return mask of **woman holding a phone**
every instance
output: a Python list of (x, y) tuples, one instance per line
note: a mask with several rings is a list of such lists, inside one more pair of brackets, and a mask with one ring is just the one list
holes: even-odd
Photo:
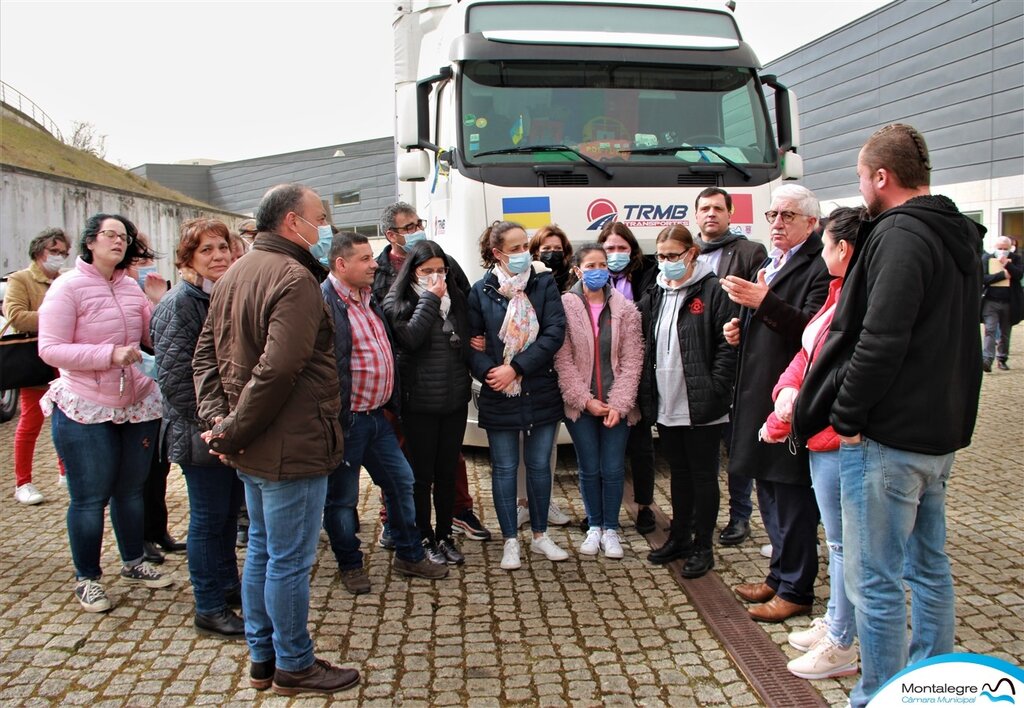
[[(456, 286), (449, 288), (450, 261), (439, 245), (432, 241), (421, 241), (410, 249), (382, 306), (392, 327), (397, 348), (401, 386), (401, 411), (407, 448), (415, 475), (414, 494), (417, 523), (431, 560), (452, 565), (462, 564), (465, 560), (452, 538), (452, 521), (455, 496), (455, 473), (467, 422), (471, 383), (467, 361), (469, 344), (466, 295)], [(431, 500), (435, 517), (431, 526)]]

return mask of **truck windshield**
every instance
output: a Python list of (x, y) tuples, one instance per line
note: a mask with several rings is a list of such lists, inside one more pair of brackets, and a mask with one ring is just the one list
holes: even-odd
[[(776, 161), (776, 152), (756, 74), (749, 68), (578, 62), (466, 61), (460, 84), (461, 145), (466, 162), (472, 165), (580, 161), (572, 152), (499, 152), (534, 145), (566, 145), (598, 161), (625, 164), (735, 163), (741, 165), (770, 165)], [(713, 150), (681, 149), (689, 146), (705, 146)], [(678, 145), (678, 150), (657, 150)]]

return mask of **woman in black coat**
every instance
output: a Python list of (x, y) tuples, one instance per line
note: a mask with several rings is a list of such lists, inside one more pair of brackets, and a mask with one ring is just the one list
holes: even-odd
[(150, 327), (157, 368), (157, 379), (163, 399), (163, 437), (168, 460), (179, 464), (185, 476), (190, 508), (187, 544), (189, 571), (196, 605), (195, 628), (200, 633), (228, 639), (243, 639), (244, 621), (229, 608), (240, 603), (240, 587), (235, 546), (237, 516), (243, 493), (242, 484), (235, 471), (209, 454), (209, 446), (202, 440), (193, 375), (193, 354), (206, 319), (212, 285), (225, 273), (231, 263), (228, 226), (216, 219), (198, 218), (183, 223), (175, 260), (183, 279), (162, 298), (153, 315)]
[[(455, 475), (467, 421), (471, 382), (467, 361), (469, 341), (466, 296), (455, 283), (449, 283), (450, 261), (436, 242), (422, 241), (410, 249), (383, 304), (383, 309), (390, 322), (398, 352), (398, 366), (401, 379), (401, 408), (406, 444), (415, 476), (414, 493), (417, 525), (432, 556), (442, 555), (448, 564), (462, 564), (464, 560), (452, 537), (452, 521), (455, 496)], [(431, 495), (433, 499), (435, 525), (431, 527)]]
[(565, 314), (556, 282), (549, 271), (537, 272), (531, 265), (526, 233), (521, 225), (504, 221), (490, 226), (481, 237), (481, 254), (487, 273), (470, 291), (469, 308), (471, 335), (484, 337), (481, 347), (471, 352), (471, 372), (483, 385), (479, 399), (479, 425), (487, 431), (492, 467), (492, 485), (495, 507), (505, 543), (501, 567), (509, 571), (520, 567), (520, 550), (517, 536), (516, 479), (521, 448), (526, 468), (532, 539), (531, 550), (553, 561), (567, 560), (568, 554), (546, 535), (551, 489), (550, 455), (558, 425), (563, 415), (563, 404), (553, 361), (565, 338)]

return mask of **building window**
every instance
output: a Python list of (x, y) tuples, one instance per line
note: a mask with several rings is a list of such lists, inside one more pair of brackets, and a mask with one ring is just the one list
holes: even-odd
[(346, 230), (353, 231), (368, 238), (376, 238), (379, 236), (377, 224), (370, 224), (368, 225), (363, 225), (353, 226)]
[(357, 189), (351, 191), (341, 192), (333, 194), (333, 204), (335, 207), (356, 204), (360, 203), (360, 193)]
[(968, 218), (974, 221), (979, 224), (984, 224), (982, 211), (966, 211), (962, 213)]
[(1006, 210), (1000, 210), (1000, 230), (997, 236), (1007, 236), (1014, 240), (1019, 246), (1024, 240), (1024, 209), (1008, 209)]

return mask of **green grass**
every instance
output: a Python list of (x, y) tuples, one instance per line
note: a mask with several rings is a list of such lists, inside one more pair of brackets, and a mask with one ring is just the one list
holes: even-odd
[(92, 184), (119, 189), (150, 197), (214, 209), (216, 208), (154, 182), (147, 180), (84, 151), (76, 149), (64, 144), (49, 134), (26, 126), (3, 115), (0, 119), (0, 165), (8, 165)]

